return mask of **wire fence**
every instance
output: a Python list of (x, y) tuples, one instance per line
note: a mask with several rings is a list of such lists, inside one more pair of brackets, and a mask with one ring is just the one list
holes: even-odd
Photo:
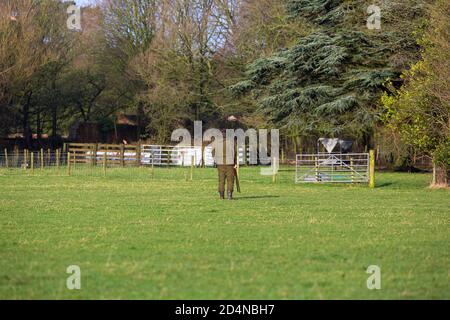
[[(125, 182), (133, 181), (166, 180), (188, 181), (201, 180), (216, 180), (217, 176), (212, 159), (207, 161), (210, 165), (206, 166), (197, 156), (197, 149), (191, 152), (174, 148), (159, 148), (157, 152), (146, 150), (141, 153), (138, 161), (133, 153), (110, 151), (102, 151), (78, 153), (60, 150), (18, 151), (0, 153), (0, 176), (27, 177), (79, 177), (87, 179), (96, 179), (100, 178), (119, 179)], [(267, 183), (280, 181), (293, 182), (295, 170), (295, 166), (285, 166), (273, 177), (261, 177), (260, 166), (253, 166), (239, 165), (238, 171), (246, 181), (267, 181)]]
[[(211, 149), (207, 148), (146, 145), (139, 146), (93, 145), (80, 144), (78, 148), (71, 144), (68, 148), (54, 150), (44, 149), (36, 151), (20, 150), (16, 149), (11, 151), (6, 150), (0, 151), (0, 176), (68, 176), (121, 178), (131, 180), (154, 179), (177, 179), (189, 181), (201, 177), (203, 173), (197, 169), (205, 167), (210, 168), (215, 167)], [(366, 182), (367, 178), (366, 170), (367, 166), (365, 157), (360, 165), (358, 158), (342, 161), (339, 166), (332, 166), (325, 171), (319, 160), (318, 171), (315, 155), (305, 160), (303, 155), (298, 155), (296, 159), (285, 158), (282, 152), (280, 160), (280, 171), (268, 180), (277, 181), (294, 181), (298, 182), (317, 181)], [(241, 167), (247, 167), (250, 157), (250, 153), (239, 149), (239, 163)], [(415, 163), (428, 167), (430, 159), (426, 157), (415, 157)], [(254, 171), (246, 169), (248, 179), (259, 179), (256, 167)], [(298, 164), (299, 158), (304, 160), (299, 171)], [(380, 154), (378, 159), (385, 157)], [(255, 176), (250, 178), (250, 173)]]
[(0, 167), (4, 169), (26, 169), (47, 167), (54, 166), (63, 166), (67, 165), (67, 152), (65, 153), (59, 150), (55, 151), (42, 151), (38, 152), (20, 151), (22, 152), (17, 151), (10, 153), (6, 151), (2, 154), (0, 154)]
[[(16, 149), (12, 151), (4, 150), (0, 155), (0, 169), (3, 175), (8, 174), (61, 174), (65, 172), (68, 175), (76, 174), (93, 175), (106, 175), (114, 169), (127, 168), (126, 172), (130, 175), (134, 172), (141, 171), (147, 171), (154, 172), (156, 168), (164, 168), (179, 167), (183, 168), (214, 167), (215, 163), (211, 147), (195, 147), (151, 145), (128, 145), (90, 144), (73, 143), (65, 145), (63, 149), (51, 150), (40, 149), (36, 151), (20, 150)], [(239, 148), (238, 153), (239, 165), (246, 165), (251, 159), (249, 149), (245, 153), (243, 148)]]
[[(396, 162), (397, 158), (393, 152), (385, 152), (382, 150), (376, 150), (376, 164), (377, 168), (382, 169), (392, 169), (396, 166)], [(431, 156), (426, 154), (414, 154), (409, 160), (409, 165), (416, 168), (427, 171), (431, 171), (433, 167), (433, 160)]]
[[(4, 153), (0, 155), (0, 175), (9, 175), (48, 176), (52, 175), (65, 176), (78, 176), (93, 177), (108, 176), (132, 178), (153, 177), (158, 166), (151, 163), (144, 163), (127, 161), (123, 162), (112, 153), (98, 153), (95, 158), (91, 155), (86, 155), (81, 158), (74, 153), (70, 152), (64, 152), (60, 150), (50, 151), (43, 151), (32, 152), (24, 151), (20, 152)], [(190, 167), (185, 167), (185, 171), (190, 169)]]
[(113, 161), (98, 161), (95, 165), (92, 163), (82, 163), (73, 159), (68, 152), (64, 153), (55, 152), (45, 153), (43, 155), (39, 152), (22, 153), (11, 156), (0, 155), (0, 176), (27, 177), (80, 177), (88, 179), (95, 178), (122, 179), (128, 181), (138, 181), (156, 179), (170, 179), (192, 181), (198, 174), (198, 167), (192, 166), (187, 167), (182, 167), (146, 165), (141, 165), (129, 163), (125, 166)]

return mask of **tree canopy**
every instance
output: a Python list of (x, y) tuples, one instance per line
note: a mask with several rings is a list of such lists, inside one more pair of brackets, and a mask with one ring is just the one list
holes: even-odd
[(449, 18), (447, 0), (380, 1), (375, 3), (381, 14), (380, 28), (367, 28), (374, 12), (365, 0), (97, 0), (90, 6), (81, 9), (81, 30), (68, 30), (66, 22), (68, 17), (67, 8), (74, 3), (60, 0), (5, 0), (0, 3), (0, 134), (23, 133), (25, 147), (30, 147), (32, 132), (38, 137), (47, 132), (56, 144), (72, 125), (81, 122), (114, 123), (118, 112), (136, 114), (139, 139), (168, 144), (171, 130), (181, 126), (190, 128), (195, 120), (202, 120), (206, 127), (214, 126), (231, 115), (238, 117), (242, 125), (261, 128), (271, 126), (282, 129), (282, 138), (287, 148), (312, 141), (321, 135), (354, 139), (363, 146), (374, 146), (381, 135), (388, 131), (410, 148), (432, 155), (441, 165), (448, 160), (448, 140)]
[[(287, 13), (292, 19), (303, 21), (309, 28), (308, 34), (300, 38), (293, 46), (280, 50), (272, 55), (258, 59), (248, 65), (245, 79), (230, 88), (236, 96), (251, 93), (257, 102), (258, 110), (267, 116), (269, 120), (275, 124), (303, 135), (351, 136), (357, 138), (370, 134), (376, 121), (378, 99), (384, 88), (384, 83), (390, 79), (397, 79), (402, 70), (398, 62), (400, 55), (407, 55), (419, 50), (413, 41), (402, 45), (397, 44), (399, 39), (405, 32), (405, 28), (412, 33), (412, 26), (407, 26), (411, 21), (385, 21), (382, 26), (383, 30), (367, 30), (361, 8), (365, 7), (361, 1), (298, 0), (287, 2)], [(417, 6), (404, 5), (399, 8), (396, 2), (386, 1), (391, 10), (402, 10), (420, 17), (420, 1), (416, 2)]]
[(385, 108), (385, 120), (389, 128), (400, 135), (403, 141), (409, 145), (421, 151), (434, 156), (434, 163), (439, 169), (439, 175), (435, 178), (437, 184), (448, 184), (447, 171), (450, 167), (450, 95), (449, 91), (450, 85), (450, 19), (448, 13), (450, 9), (450, 2), (443, 0), (438, 0), (429, 12), (429, 19), (419, 42), (422, 46), (422, 56), (421, 60), (413, 64), (410, 69), (404, 72), (403, 77), (405, 84), (398, 90), (393, 89), (393, 94), (385, 93), (382, 98), (382, 102)]

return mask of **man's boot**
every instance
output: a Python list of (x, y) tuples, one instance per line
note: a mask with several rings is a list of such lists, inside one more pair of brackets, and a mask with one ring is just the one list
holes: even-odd
[(228, 200), (233, 200), (233, 193), (232, 192), (228, 192)]
[(220, 196), (220, 199), (223, 200), (225, 199), (224, 192), (219, 192)]

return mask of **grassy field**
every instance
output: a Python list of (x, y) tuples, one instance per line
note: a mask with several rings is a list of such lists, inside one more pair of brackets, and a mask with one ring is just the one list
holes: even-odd
[[(449, 272), (450, 238), (449, 234), (450, 194), (449, 190), (428, 190), (427, 185), (431, 176), (422, 174), (381, 173), (377, 175), (377, 189), (371, 190), (365, 186), (293, 185), (293, 171), (282, 171), (277, 184), (272, 184), (270, 177), (260, 176), (257, 168), (242, 168), (242, 192), (236, 201), (219, 201), (216, 192), (216, 171), (212, 169), (196, 169), (194, 181), (185, 181), (186, 169), (157, 169), (152, 180), (147, 169), (118, 169), (108, 172), (108, 177), (86, 173), (69, 176), (49, 174), (39, 176), (16, 175), (9, 171), (0, 171), (0, 298), (5, 299), (94, 299), (120, 299), (137, 298), (160, 299), (319, 299), (339, 298), (350, 299), (450, 299)], [(367, 268), (371, 265), (381, 266), (383, 289), (371, 291), (366, 288)], [(82, 289), (71, 291), (66, 288), (68, 265), (80, 265)]]

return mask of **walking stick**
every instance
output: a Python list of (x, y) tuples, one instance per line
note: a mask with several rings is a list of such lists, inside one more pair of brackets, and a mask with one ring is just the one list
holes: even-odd
[(236, 185), (236, 190), (237, 188), (238, 193), (241, 193), (240, 183), (236, 168), (234, 168), (234, 172)]

